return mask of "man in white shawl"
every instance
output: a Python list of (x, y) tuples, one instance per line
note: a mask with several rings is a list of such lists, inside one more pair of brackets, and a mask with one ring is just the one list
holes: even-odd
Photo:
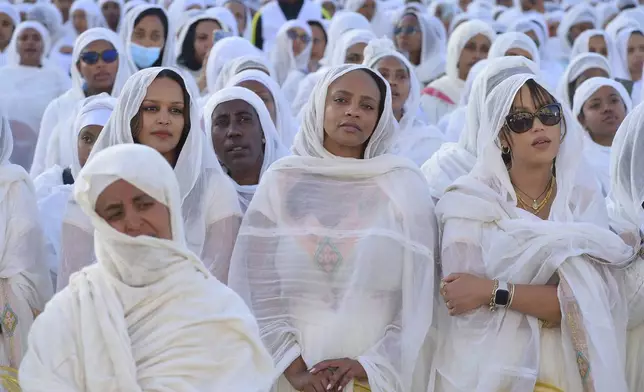
[[(211, 275), (196, 255), (189, 250), (185, 241), (179, 185), (169, 164), (153, 149), (140, 145), (123, 145), (107, 149), (93, 157), (81, 171), (74, 190), (74, 196), (96, 230), (96, 251), (98, 262), (75, 275), (69, 286), (52, 300), (29, 334), (29, 350), (20, 368), (20, 383), (24, 392), (40, 392), (45, 390), (110, 392), (115, 391), (261, 391), (269, 385), (273, 367), (271, 359), (261, 342), (256, 322), (240, 298)], [(144, 202), (146, 209), (136, 207)]]
[(431, 351), (425, 341), (432, 321), (434, 290), (434, 225), (431, 201), (421, 174), (410, 161), (387, 153), (396, 133), (389, 87), (383, 78), (365, 66), (347, 65), (330, 69), (317, 84), (293, 148), (294, 155), (275, 162), (264, 175), (245, 216), (234, 252), (229, 283), (248, 303), (258, 320), (263, 341), (271, 352), (277, 367), (275, 392), (314, 390), (397, 392), (424, 390), (427, 384), (427, 356)]

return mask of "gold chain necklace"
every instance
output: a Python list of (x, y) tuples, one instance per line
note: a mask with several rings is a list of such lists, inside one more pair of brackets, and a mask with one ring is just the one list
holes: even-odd
[[(548, 185), (542, 194), (542, 196), (544, 192), (546, 194), (542, 201), (538, 203), (538, 199), (533, 199), (532, 204), (527, 203), (518, 193), (517, 198), (520, 205), (524, 208), (531, 208), (536, 215), (543, 209), (550, 199), (552, 195), (554, 188), (555, 178), (553, 175)], [(527, 196), (529, 196), (515, 185), (513, 184), (514, 187), (522, 193)]]

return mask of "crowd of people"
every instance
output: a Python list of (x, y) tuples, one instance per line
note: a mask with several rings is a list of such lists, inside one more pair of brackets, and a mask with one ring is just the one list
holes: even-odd
[(644, 131), (644, 7), (635, 0), (165, 0), (0, 0), (0, 237), (0, 391), (347, 392), (644, 392)]

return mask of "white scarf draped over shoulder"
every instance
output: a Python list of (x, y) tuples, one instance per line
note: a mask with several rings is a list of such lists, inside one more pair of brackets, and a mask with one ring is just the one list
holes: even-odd
[[(198, 257), (189, 250), (184, 239), (179, 186), (170, 167), (162, 156), (147, 146), (137, 145), (120, 145), (100, 152), (82, 169), (74, 189), (75, 198), (96, 229), (95, 244), (98, 263), (74, 275), (69, 286), (52, 300), (30, 332), (29, 349), (20, 369), (20, 380), (23, 391), (57, 390), (98, 392), (125, 391), (169, 391), (184, 392), (224, 390), (252, 391), (265, 390), (270, 382), (272, 362), (259, 337), (257, 325), (248, 309), (236, 294), (214, 278), (204, 267)], [(152, 197), (168, 209), (173, 240), (144, 236), (131, 237), (117, 231), (95, 212), (96, 201), (106, 187), (118, 180), (124, 180)]]
[[(537, 381), (553, 382), (544, 377), (542, 363), (554, 364), (559, 382), (567, 385), (554, 385), (564, 390), (627, 391), (624, 370), (626, 311), (618, 283), (606, 266), (625, 267), (632, 257), (632, 248), (609, 230), (604, 221), (605, 209), (603, 201), (590, 180), (579, 176), (582, 132), (575, 127), (568, 110), (562, 110), (568, 126), (556, 159), (557, 192), (552, 205), (549, 220), (532, 219), (516, 207), (517, 199), (501, 154), (498, 136), (515, 96), (526, 81), (536, 78), (531, 74), (519, 74), (506, 78), (484, 98), (485, 112), (480, 125), (477, 164), (470, 174), (456, 181), (437, 204), (436, 211), (442, 238), (441, 260), (444, 276), (456, 272), (470, 273), (517, 284), (546, 285), (554, 275), (559, 277), (558, 292), (562, 317), (560, 330), (542, 330), (536, 318), (510, 310), (491, 312), (485, 307), (457, 317), (446, 317), (440, 325), (443, 345), (437, 354), (434, 374), (442, 383), (440, 391), (497, 391), (502, 390), (533, 391)], [(541, 345), (545, 333), (550, 340), (558, 340), (555, 351), (544, 350)], [(590, 255), (606, 262), (592, 261)]]
[[(389, 87), (382, 78), (364, 66), (346, 65), (329, 70), (316, 85), (313, 98), (307, 106), (301, 131), (297, 136), (293, 150), (295, 155), (279, 160), (265, 173), (246, 214), (234, 252), (229, 283), (249, 304), (258, 320), (262, 337), (276, 363), (278, 376), (300, 355), (309, 368), (324, 360), (347, 357), (358, 360), (367, 373), (370, 390), (376, 392), (404, 392), (425, 389), (427, 365), (424, 358), (432, 351), (422, 346), (431, 324), (433, 312), (435, 231), (431, 200), (421, 174), (408, 160), (387, 154), (395, 129)], [(341, 158), (331, 154), (323, 146), (323, 125), (326, 94), (330, 84), (348, 72), (368, 72), (376, 79), (382, 92), (386, 94), (383, 112), (365, 151), (364, 159)], [(295, 391), (282, 376), (273, 387), (280, 392)], [(414, 370), (422, 375), (414, 379)]]

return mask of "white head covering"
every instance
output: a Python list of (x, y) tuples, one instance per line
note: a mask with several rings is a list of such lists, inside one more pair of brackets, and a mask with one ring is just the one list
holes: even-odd
[(161, 66), (167, 67), (175, 65), (176, 58), (173, 52), (175, 47), (174, 41), (175, 39), (174, 30), (167, 13), (162, 7), (154, 5), (145, 4), (137, 6), (127, 13), (124, 28), (121, 29), (120, 34), (122, 40), (125, 44), (125, 52), (127, 56), (127, 60), (131, 71), (133, 74), (139, 70), (134, 61), (131, 54), (132, 35), (134, 31), (136, 19), (144, 12), (151, 9), (158, 9), (165, 15), (168, 22), (168, 31), (165, 32), (165, 44), (163, 49), (160, 54), (161, 58)]
[(346, 54), (349, 48), (354, 45), (360, 43), (368, 44), (371, 40), (376, 38), (375, 34), (371, 30), (357, 29), (353, 29), (345, 32), (339, 36), (339, 38), (334, 47), (334, 52), (330, 58), (329, 67), (337, 66), (345, 64)]
[(613, 71), (616, 72), (619, 64), (619, 55), (612, 39), (609, 34), (603, 30), (595, 29), (585, 31), (577, 37), (573, 45), (570, 55), (570, 59), (573, 59), (580, 54), (589, 52), (589, 43), (590, 39), (597, 36), (601, 36), (603, 37), (607, 47), (607, 57)]
[(422, 37), (421, 52), (421, 61), (419, 65), (414, 67), (416, 75), (423, 84), (427, 83), (435, 79), (445, 71), (445, 65), (444, 54), (446, 50), (446, 43), (447, 39), (444, 26), (438, 18), (422, 13), (406, 11), (403, 15), (408, 14), (412, 14), (417, 17), (421, 32)]
[[(387, 16), (383, 7), (383, 3), (379, 0), (374, 0), (375, 6), (375, 11), (371, 20), (369, 21), (372, 29), (377, 37), (390, 36), (392, 32), (392, 21)], [(357, 12), (364, 4), (366, 0), (346, 0), (344, 6), (345, 11)]]
[(485, 36), (493, 43), (496, 37), (496, 34), (490, 26), (484, 22), (477, 20), (470, 20), (472, 21), (467, 21), (458, 26), (450, 36), (447, 47), (446, 74), (450, 79), (464, 83), (464, 80), (459, 79), (458, 63), (461, 53), (467, 42), (475, 36), (481, 34)]
[(356, 12), (341, 11), (336, 13), (332, 19), (328, 29), (327, 30), (327, 44), (324, 56), (320, 63), (328, 66), (335, 51), (335, 46), (338, 41), (345, 31), (355, 29), (372, 30), (370, 23), (364, 16)]
[(507, 32), (518, 32), (526, 34), (532, 31), (536, 35), (538, 42), (538, 49), (541, 56), (540, 57), (548, 56), (549, 38), (547, 23), (541, 14), (530, 12), (525, 17), (519, 18), (513, 21), (508, 25)]
[[(262, 176), (275, 161), (289, 154), (288, 150), (284, 147), (274, 125), (269, 113), (261, 99), (253, 92), (245, 88), (233, 86), (224, 88), (211, 96), (203, 109), (205, 124), (205, 128), (210, 135), (210, 144), (215, 143), (212, 139), (212, 114), (219, 105), (223, 103), (235, 100), (243, 100), (252, 106), (258, 115), (265, 142), (264, 149), (264, 158), (260, 173), (260, 182)], [(256, 189), (258, 185), (239, 185), (233, 181), (238, 193), (241, 206), (244, 211), (248, 208)], [(258, 71), (246, 71), (250, 72), (262, 73)]]
[(230, 32), (235, 36), (239, 36), (238, 27), (235, 17), (230, 10), (224, 7), (214, 7), (206, 10), (204, 14), (211, 16), (217, 20), (222, 24), (222, 28)]
[(556, 93), (558, 100), (568, 109), (572, 109), (572, 102), (570, 101), (569, 84), (578, 78), (581, 74), (590, 69), (597, 68), (605, 70), (609, 77), (612, 77), (612, 71), (607, 59), (603, 56), (596, 53), (586, 53), (579, 55), (570, 62), (564, 73), (561, 77), (557, 88)]
[(19, 65), (20, 61), (20, 57), (17, 48), (19, 36), (25, 29), (34, 29), (40, 34), (43, 44), (43, 51), (41, 55), (41, 65), (46, 67), (47, 63), (46, 58), (51, 45), (49, 32), (47, 30), (41, 23), (33, 21), (28, 21), (24, 22), (21, 22), (15, 29), (11, 40), (6, 50), (7, 56), (7, 60), (6, 65)]
[(206, 79), (208, 91), (211, 94), (217, 91), (217, 87), (216, 83), (218, 79), (219, 74), (222, 70), (225, 64), (237, 58), (250, 55), (261, 56), (261, 52), (253, 45), (248, 41), (240, 37), (227, 37), (215, 43), (209, 54), (206, 72)]
[(348, 159), (338, 157), (328, 152), (323, 145), (324, 137), (324, 114), (327, 94), (329, 86), (337, 79), (350, 72), (361, 70), (367, 72), (380, 82), (379, 88), (386, 87), (383, 111), (364, 151), (364, 159), (373, 158), (386, 153), (390, 148), (397, 134), (397, 125), (393, 116), (390, 87), (386, 81), (378, 74), (365, 66), (348, 64), (329, 69), (316, 84), (313, 95), (304, 109), (304, 115), (300, 130), (296, 136), (292, 150), (295, 155), (317, 157), (317, 158)]
[(197, 24), (202, 21), (206, 20), (210, 20), (215, 21), (221, 26), (224, 31), (231, 32), (227, 25), (212, 15), (201, 12), (196, 15), (192, 17), (185, 21), (181, 27), (179, 31), (178, 38), (175, 42), (175, 48), (174, 52), (178, 58), (183, 54), (182, 52), (185, 39), (186, 40), (188, 32), (192, 26)]
[(27, 21), (35, 21), (40, 23), (48, 30), (52, 44), (61, 38), (66, 32), (64, 28), (62, 14), (57, 7), (50, 3), (41, 2), (33, 5), (27, 13)]
[(0, 13), (6, 14), (8, 16), (12, 19), (15, 28), (21, 21), (19, 12), (16, 9), (11, 3), (0, 2)]
[[(105, 27), (106, 25), (105, 19), (99, 6), (94, 0), (75, 0), (72, 5), (69, 11), (70, 18), (72, 17), (74, 12), (79, 10), (84, 11), (87, 22), (88, 29), (92, 28), (101, 27)], [(75, 31), (76, 35), (79, 33)]]
[[(249, 4), (242, 0), (217, 0), (216, 3), (218, 7), (225, 7), (225, 5), (229, 3), (234, 2), (238, 3), (244, 6), (246, 18), (245, 31), (241, 32), (237, 34), (249, 40), (251, 39), (252, 27), (252, 15), (251, 8)], [(237, 24), (235, 23), (236, 27), (238, 28)]]
[(606, 26), (605, 30), (610, 36), (617, 45), (618, 33), (624, 29), (629, 28), (637, 29), (641, 27), (638, 21), (635, 19), (626, 15), (623, 11), (616, 17)]
[(261, 70), (261, 72), (266, 71), (270, 77), (274, 80), (273, 76), (275, 73), (273, 66), (261, 53), (253, 55), (245, 55), (231, 60), (225, 63), (218, 76), (215, 85), (215, 91), (218, 91), (228, 85), (229, 80), (237, 74), (246, 70)]
[(192, 7), (198, 7), (199, 10), (203, 10), (206, 8), (204, 0), (173, 0), (168, 9), (168, 14), (170, 18), (171, 22), (170, 24), (177, 27), (181, 25), (181, 17)]
[(277, 81), (281, 85), (285, 82), (288, 75), (291, 71), (300, 71), (308, 74), (308, 65), (310, 58), (312, 47), (312, 41), (309, 42), (301, 53), (297, 56), (293, 55), (292, 42), (288, 35), (288, 31), (294, 28), (300, 28), (312, 39), (312, 32), (310, 26), (306, 22), (295, 19), (287, 22), (282, 25), (278, 31), (275, 40), (270, 56), (271, 61), (275, 68)]
[(597, 18), (597, 28), (603, 29), (607, 21), (612, 17), (618, 14), (619, 10), (614, 2), (601, 2), (595, 6), (595, 10)]
[(540, 65), (540, 56), (538, 48), (532, 39), (523, 33), (517, 32), (508, 32), (498, 36), (492, 45), (488, 54), (488, 58), (493, 58), (504, 57), (509, 50), (514, 49), (520, 49), (528, 52), (532, 56), (532, 60), (538, 65)]
[(615, 71), (616, 76), (623, 78), (627, 80), (631, 80), (632, 79), (628, 64), (628, 43), (630, 38), (633, 33), (637, 33), (642, 34), (643, 29), (635, 28), (624, 28), (617, 34), (617, 38), (616, 42), (618, 59), (617, 64)]
[(231, 77), (226, 86), (229, 87), (238, 86), (241, 82), (248, 81), (257, 81), (266, 87), (270, 92), (273, 97), (276, 113), (276, 118), (274, 126), (282, 144), (288, 148), (292, 145), (297, 131), (297, 127), (291, 114), (290, 107), (286, 98), (282, 93), (276, 81), (261, 71), (250, 69), (239, 73)]
[(592, 23), (594, 27), (597, 27), (596, 15), (591, 5), (585, 3), (581, 3), (574, 6), (568, 10), (561, 21), (557, 31), (557, 35), (560, 40), (561, 47), (565, 55), (569, 54), (573, 44), (569, 42), (568, 35), (572, 26), (582, 23)]
[(594, 77), (583, 82), (576, 90), (574, 96), (572, 113), (576, 118), (582, 111), (584, 103), (599, 89), (605, 86), (609, 86), (615, 89), (620, 96), (625, 105), (627, 114), (631, 112), (633, 105), (631, 98), (622, 84), (612, 79), (601, 77)]
[[(114, 3), (118, 5), (120, 13), (119, 22), (116, 31), (120, 31), (124, 23), (125, 13), (125, 4), (124, 0), (98, 0), (98, 6), (102, 9), (103, 5), (107, 3)], [(106, 23), (106, 27), (110, 27), (108, 26), (107, 25), (107, 20)]]

